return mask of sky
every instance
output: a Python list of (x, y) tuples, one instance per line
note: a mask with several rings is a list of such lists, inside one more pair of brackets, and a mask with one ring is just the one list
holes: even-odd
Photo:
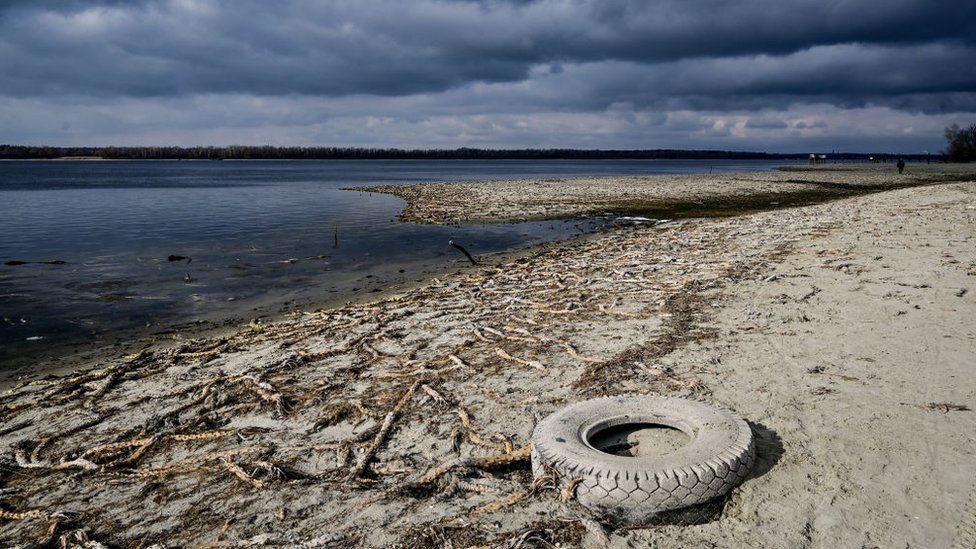
[(937, 152), (945, 149), (944, 127), (976, 123), (976, 2), (969, 0), (407, 0), (0, 0), (0, 143), (40, 145), (245, 145), (457, 148), (711, 149), (780, 152)]

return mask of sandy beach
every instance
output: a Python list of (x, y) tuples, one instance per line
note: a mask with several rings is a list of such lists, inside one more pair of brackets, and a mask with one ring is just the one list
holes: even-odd
[[(58, 546), (62, 539), (89, 547), (664, 547), (972, 547), (976, 531), (976, 166), (912, 165), (900, 176), (891, 165), (823, 166), (768, 173), (463, 183), (370, 189), (405, 197), (407, 221), (447, 223), (557, 218), (608, 212), (677, 219), (663, 224), (630, 225), (459, 266), (416, 287), (378, 294), (374, 301), (295, 313), (274, 322), (253, 323), (219, 336), (106, 353), (70, 365), (71, 374), (23, 378), (0, 396), (0, 540), (11, 546)], [(682, 396), (727, 406), (749, 421), (757, 441), (758, 460), (749, 478), (702, 523), (668, 520), (632, 530), (594, 517), (566, 494), (533, 479), (527, 452), (532, 429), (546, 414), (594, 395), (649, 393)]]

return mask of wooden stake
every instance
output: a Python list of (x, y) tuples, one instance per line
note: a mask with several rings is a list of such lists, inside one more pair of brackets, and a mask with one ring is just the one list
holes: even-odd
[(457, 243), (452, 240), (448, 244), (461, 251), (473, 265), (477, 265), (476, 260), (472, 256), (464, 247)]

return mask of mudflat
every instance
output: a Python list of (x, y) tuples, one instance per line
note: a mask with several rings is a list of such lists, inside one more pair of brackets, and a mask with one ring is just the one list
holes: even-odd
[[(976, 530), (976, 167), (912, 164), (903, 176), (882, 165), (816, 168), (755, 174), (447, 184), (378, 189), (409, 198), (405, 219), (434, 222), (560, 217), (605, 211), (682, 217), (666, 224), (631, 225), (466, 266), (412, 289), (383, 295), (374, 301), (294, 314), (275, 322), (251, 324), (227, 334), (78, 362), (72, 375), (24, 380), (0, 399), (0, 539), (14, 543), (57, 544), (61, 538), (120, 547), (246, 547), (250, 546), (365, 547), (642, 547), (952, 546)], [(701, 521), (664, 520), (647, 528), (627, 529), (592, 516), (568, 495), (533, 477), (527, 454), (532, 428), (541, 418), (570, 403), (603, 394), (654, 393), (699, 399), (731, 408), (749, 421), (757, 441), (758, 460), (749, 478)]]

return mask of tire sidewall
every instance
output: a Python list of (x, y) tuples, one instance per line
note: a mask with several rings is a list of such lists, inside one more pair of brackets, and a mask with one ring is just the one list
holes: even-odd
[[(640, 524), (660, 512), (700, 503), (725, 494), (744, 479), (754, 460), (754, 447), (751, 430), (746, 422), (730, 410), (694, 400), (656, 395), (622, 395), (583, 401), (556, 411), (537, 425), (532, 438), (532, 463), (535, 476), (555, 472), (562, 488), (574, 483), (576, 500), (600, 515), (610, 515), (623, 522)], [(681, 430), (690, 438), (689, 443), (668, 454), (632, 457), (607, 454), (591, 445), (589, 439), (601, 430), (626, 424), (657, 424)]]

